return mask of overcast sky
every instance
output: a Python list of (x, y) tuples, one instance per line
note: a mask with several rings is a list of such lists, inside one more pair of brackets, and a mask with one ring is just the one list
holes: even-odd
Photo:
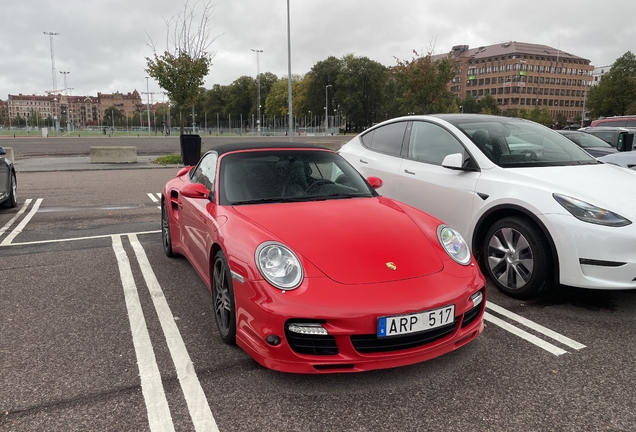
[[(347, 54), (367, 57), (388, 66), (396, 65), (395, 57), (403, 60), (412, 59), (412, 50), (425, 51), (432, 47), (436, 54), (448, 52), (454, 45), (468, 45), (472, 48), (511, 40), (547, 45), (590, 60), (594, 66), (608, 65), (628, 51), (636, 52), (636, 0), (531, 0), (527, 1), (475, 0), (434, 1), (420, 0), (290, 0), (292, 63), (292, 74), (305, 74), (318, 62), (330, 56), (341, 57)], [(93, 95), (116, 92), (146, 91), (146, 56), (151, 56), (150, 37), (165, 49), (166, 20), (184, 10), (184, 1), (176, 0), (23, 0), (3, 1), (0, 31), (0, 99), (6, 100), (9, 94), (44, 94), (53, 87), (50, 39), (44, 32), (60, 33), (53, 37), (58, 90), (64, 88), (64, 70), (72, 95)], [(249, 49), (260, 49), (260, 72), (273, 72), (279, 77), (287, 76), (287, 0), (215, 0), (211, 24), (211, 34), (218, 37), (210, 48), (216, 53), (205, 86), (210, 89), (214, 84), (228, 85), (243, 75), (256, 76), (256, 54)], [(151, 79), (149, 85), (150, 92), (161, 92), (159, 86)], [(190, 8), (201, 9), (202, 2), (190, 1)]]

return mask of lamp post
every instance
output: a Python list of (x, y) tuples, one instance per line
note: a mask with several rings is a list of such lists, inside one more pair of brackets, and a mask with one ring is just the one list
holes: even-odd
[(292, 86), (291, 63), (291, 48), (290, 25), (290, 5), (289, 0), (287, 0), (287, 27), (288, 49), (288, 96), (289, 136), (289, 142), (293, 142), (293, 135), (292, 131), (293, 127), (292, 100)]
[(260, 99), (260, 76), (259, 57), (259, 53), (263, 52), (263, 50), (257, 49), (251, 49), (251, 51), (256, 53), (257, 67), (257, 73), (256, 77), (257, 83), (257, 132), (259, 137), (261, 134), (261, 117), (260, 110), (261, 106)]
[(149, 85), (148, 83), (149, 77), (145, 77), (147, 81), (147, 109), (148, 129), (148, 134), (149, 138), (151, 136), (150, 127), (150, 108), (149, 110), (150, 98)]
[(331, 85), (326, 85), (325, 90), (325, 97), (326, 101), (325, 106), (325, 134), (327, 134), (328, 128), (328, 88), (333, 86)]

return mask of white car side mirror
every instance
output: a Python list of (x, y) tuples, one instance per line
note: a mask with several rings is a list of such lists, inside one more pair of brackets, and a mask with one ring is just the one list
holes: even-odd
[(443, 160), (441, 165), (445, 168), (454, 169), (462, 169), (463, 163), (463, 155), (460, 153), (454, 153), (456, 154), (451, 154), (446, 156)]

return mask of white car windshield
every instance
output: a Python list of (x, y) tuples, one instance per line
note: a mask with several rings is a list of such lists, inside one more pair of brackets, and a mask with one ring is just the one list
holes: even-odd
[(595, 164), (599, 162), (571, 141), (560, 134), (536, 123), (516, 118), (471, 116), (464, 118), (444, 118), (463, 131), (488, 158), (501, 167), (526, 167)]

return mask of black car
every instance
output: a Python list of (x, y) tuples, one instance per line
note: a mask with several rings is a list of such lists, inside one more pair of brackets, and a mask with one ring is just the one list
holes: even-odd
[(636, 129), (623, 127), (588, 127), (579, 129), (580, 131), (591, 134), (605, 141), (614, 147), (619, 151), (628, 151), (632, 150), (634, 135), (636, 133)]
[(9, 207), (15, 207), (17, 204), (17, 180), (15, 171), (12, 161), (6, 158), (6, 152), (3, 147), (0, 147), (0, 206)]
[(566, 137), (588, 152), (591, 155), (598, 158), (610, 154), (619, 152), (618, 150), (610, 144), (597, 136), (585, 132), (566, 130), (559, 130), (558, 132)]

